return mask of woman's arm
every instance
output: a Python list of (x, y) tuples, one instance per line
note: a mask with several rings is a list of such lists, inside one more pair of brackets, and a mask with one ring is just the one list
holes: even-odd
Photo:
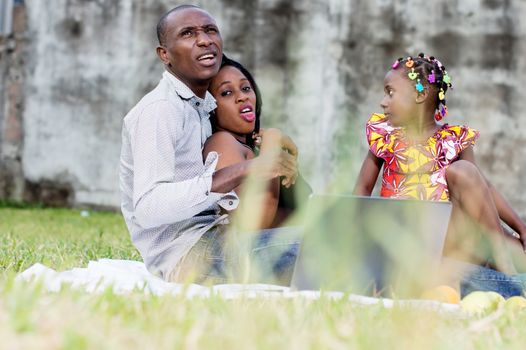
[[(203, 149), (203, 158), (204, 160), (211, 151), (216, 151), (219, 155), (219, 159), (216, 167), (216, 171), (223, 171), (220, 169), (232, 168), (233, 165), (245, 163), (254, 157), (253, 152), (239, 143), (232, 135), (227, 132), (220, 131), (213, 134), (206, 142)], [(262, 200), (261, 209), (261, 214), (258, 219), (258, 228), (268, 228), (273, 221), (276, 213), (279, 195), (279, 177), (269, 180)], [(242, 195), (244, 180), (242, 180), (240, 184), (233, 189), (238, 195)], [(258, 203), (252, 207), (252, 202), (245, 202), (242, 206), (251, 208), (259, 207)], [(251, 214), (255, 213), (252, 210)]]
[(355, 195), (370, 196), (373, 190), (377, 180), (379, 174), (383, 164), (383, 159), (377, 157), (369, 150), (364, 160), (359, 174), (358, 179), (353, 192)]
[[(502, 195), (488, 180), (484, 177), (491, 191), (492, 197), (498, 212), (500, 219), (502, 220), (519, 235), (515, 238), (519, 238), (521, 242), (524, 250), (526, 251), (526, 224), (521, 220), (519, 216)], [(460, 153), (460, 159), (467, 160), (475, 164), (476, 165), (473, 147), (469, 147)]]

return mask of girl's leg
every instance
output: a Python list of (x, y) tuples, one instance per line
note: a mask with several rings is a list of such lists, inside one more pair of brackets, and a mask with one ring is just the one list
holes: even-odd
[(492, 256), (495, 260), (496, 267), (503, 272), (510, 273), (516, 272), (505, 243), (505, 238), (496, 207), (486, 181), (478, 169), (473, 163), (464, 160), (460, 160), (451, 164), (446, 171), (446, 178), (453, 209), (450, 224), (448, 230), (448, 238), (446, 244), (446, 254), (465, 260), (480, 264)]

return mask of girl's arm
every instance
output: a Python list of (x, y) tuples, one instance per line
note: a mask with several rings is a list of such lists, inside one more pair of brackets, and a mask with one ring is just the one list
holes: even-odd
[(358, 179), (353, 192), (355, 195), (370, 196), (373, 190), (377, 180), (379, 174), (383, 164), (383, 159), (377, 157), (369, 150), (364, 160), (359, 174)]
[[(212, 151), (218, 152), (219, 156), (218, 163), (216, 167), (216, 171), (237, 164), (244, 162), (254, 157), (252, 152), (242, 145), (231, 135), (227, 132), (221, 131), (213, 134), (206, 142), (203, 149), (203, 159), (206, 159), (207, 155)], [(268, 228), (272, 223), (276, 213), (279, 196), (279, 176), (268, 181), (261, 207), (261, 213), (258, 219), (258, 228)], [(243, 180), (240, 185), (233, 189), (239, 196), (242, 192), (243, 186)]]
[[(488, 180), (484, 177), (491, 191), (492, 197), (497, 209), (500, 218), (511, 228), (517, 233), (522, 244), (524, 250), (526, 251), (526, 224), (521, 220), (519, 216), (502, 195)], [(460, 153), (460, 159), (467, 160), (475, 164), (476, 165), (475, 159), (474, 152), (472, 147), (469, 147)]]

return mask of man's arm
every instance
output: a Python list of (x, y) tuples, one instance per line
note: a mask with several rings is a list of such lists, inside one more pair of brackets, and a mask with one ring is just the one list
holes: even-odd
[(297, 155), (298, 157), (297, 147), (291, 139), (280, 131), (276, 129), (269, 129), (265, 131), (264, 140), (262, 145), (260, 154), (257, 158), (249, 160), (245, 160), (218, 170), (214, 173), (212, 187), (212, 192), (228, 192), (239, 186), (244, 179), (250, 174), (256, 176), (262, 180), (267, 181), (277, 177), (284, 177), (283, 183), (287, 188), (294, 183), (298, 173)]
[[(176, 146), (177, 133), (183, 130), (178, 128), (176, 123), (181, 120), (183, 111), (177, 109), (167, 101), (158, 101), (145, 109), (137, 118), (125, 124), (130, 141), (131, 153), (133, 160), (133, 201), (134, 215), (139, 225), (145, 228), (155, 227), (180, 221), (191, 217), (206, 209), (219, 199), (220, 195), (211, 193), (212, 176), (215, 164), (205, 167), (205, 172), (197, 176), (180, 181), (176, 180), (182, 177), (176, 172), (181, 171), (179, 162), (189, 161), (178, 156)], [(194, 156), (202, 163), (200, 150)]]
[(284, 151), (280, 151), (276, 154), (267, 156), (261, 155), (254, 159), (242, 161), (242, 162), (225, 167), (214, 172), (212, 183), (212, 191), (223, 193), (229, 192), (240, 185), (244, 178), (251, 174), (265, 180), (269, 180), (278, 177), (283, 177), (291, 179), (297, 177), (297, 160), (294, 156)]

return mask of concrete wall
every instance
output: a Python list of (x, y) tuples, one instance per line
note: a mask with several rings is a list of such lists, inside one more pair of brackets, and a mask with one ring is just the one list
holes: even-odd
[(0, 199), (9, 198), (19, 200), (23, 198), (25, 183), (22, 166), (22, 158), (24, 134), (23, 125), (24, 90), (25, 72), (25, 53), (24, 49), (27, 42), (27, 30), (25, 9), (21, 6), (12, 7), (13, 3), (4, 2), (0, 4), (4, 10), (11, 9), (12, 17), (3, 12), (0, 16), (4, 18), (4, 25), (8, 22), (12, 25), (4, 26), (3, 35), (0, 35)]
[[(479, 164), (489, 178), (526, 218), (526, 192), (520, 191), (524, 183), (520, 175), (526, 171), (526, 151), (523, 147), (526, 120), (519, 105), (526, 99), (526, 64), (525, 55), (526, 23), (520, 19), (526, 14), (526, 2), (519, 0), (449, 0), (432, 2), (421, 0), (253, 0), (211, 0), (192, 2), (203, 6), (216, 17), (222, 32), (227, 53), (243, 62), (254, 71), (264, 95), (264, 125), (281, 127), (291, 134), (300, 147), (303, 172), (318, 192), (332, 187), (350, 192), (366, 148), (363, 125), (371, 112), (379, 110), (384, 75), (394, 58), (422, 51), (439, 57), (453, 77), (454, 90), (448, 93), (451, 123), (465, 122), (481, 131), (482, 136), (476, 148)], [(22, 174), (26, 198), (40, 200), (48, 193), (70, 204), (119, 205), (117, 169), (120, 146), (120, 129), (123, 116), (159, 79), (162, 68), (155, 55), (155, 25), (160, 14), (182, 1), (80, 0), (55, 0), (52, 7), (47, 1), (26, 0), (28, 30), (24, 61)]]

